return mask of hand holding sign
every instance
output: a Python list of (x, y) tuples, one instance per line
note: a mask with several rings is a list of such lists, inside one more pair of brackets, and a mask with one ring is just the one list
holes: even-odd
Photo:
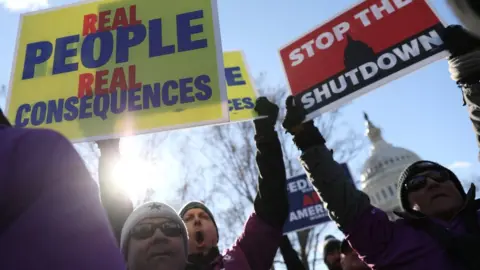
[(289, 96), (286, 100), (286, 105), (287, 113), (283, 123), (283, 127), (287, 130), (286, 131), (293, 135), (295, 135), (299, 133), (303, 130), (303, 126), (302, 123), (305, 119), (306, 115), (306, 112), (303, 106), (297, 106), (295, 103), (294, 97), (293, 96)]
[(480, 29), (479, 25), (480, 19), (480, 3), (476, 0), (448, 0), (447, 2), (451, 8), (454, 13), (457, 17), (467, 29), (480, 38)]
[(306, 110), (300, 105), (295, 103), (293, 96), (289, 96), (286, 101), (287, 114), (283, 123), (283, 127), (291, 134), (294, 136), (293, 140), (294, 142), (300, 150), (305, 151), (312, 146), (325, 143), (325, 139), (323, 137), (315, 126), (312, 120), (302, 124), (306, 117)]
[(259, 97), (256, 102), (256, 104), (254, 109), (258, 114), (260, 116), (264, 116), (267, 118), (265, 119), (259, 119), (255, 120), (256, 124), (261, 122), (269, 125), (274, 126), (278, 117), (279, 109), (277, 105), (271, 102), (265, 97)]

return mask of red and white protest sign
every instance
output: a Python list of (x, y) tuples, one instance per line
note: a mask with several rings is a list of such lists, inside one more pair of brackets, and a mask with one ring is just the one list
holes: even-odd
[(291, 92), (295, 97), (297, 104), (303, 104), (308, 113), (309, 120), (321, 113), (335, 108), (386, 83), (439, 59), (447, 56), (441, 37), (444, 26), (429, 5), (426, 0), (365, 0), (306, 34), (280, 50), (282, 60), (290, 87)]

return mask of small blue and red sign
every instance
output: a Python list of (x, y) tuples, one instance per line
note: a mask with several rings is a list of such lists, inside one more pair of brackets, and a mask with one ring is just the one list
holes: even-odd
[[(290, 207), (289, 212), (289, 217), (284, 226), (283, 230), (284, 234), (291, 232), (302, 230), (324, 223), (330, 220), (328, 213), (324, 207), (320, 198), (305, 174), (303, 174), (291, 178), (287, 180), (287, 188), (289, 199), (289, 203)], [(347, 164), (341, 164), (349, 178), (353, 181), (352, 177)]]

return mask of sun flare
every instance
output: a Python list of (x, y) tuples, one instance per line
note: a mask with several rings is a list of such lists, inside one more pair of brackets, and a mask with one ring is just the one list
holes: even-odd
[(128, 195), (134, 204), (137, 203), (138, 200), (143, 199), (147, 189), (152, 186), (152, 179), (155, 173), (152, 165), (139, 158), (124, 158), (122, 157), (116, 165), (113, 174), (117, 184), (119, 188)]

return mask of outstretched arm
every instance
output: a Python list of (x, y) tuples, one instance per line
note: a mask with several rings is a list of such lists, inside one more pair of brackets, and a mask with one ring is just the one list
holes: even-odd
[(288, 216), (288, 197), (286, 187), (286, 171), (283, 159), (283, 155), (281, 145), (275, 127), (279, 109), (277, 105), (273, 104), (264, 97), (261, 97), (257, 100), (255, 110), (262, 116), (266, 116), (266, 118), (254, 120), (254, 123), (256, 132), (255, 139), (257, 149), (256, 160), (259, 173), (258, 184), (258, 192), (254, 204), (256, 214), (267, 223), (276, 228), (282, 228)]
[(121, 231), (126, 220), (133, 210), (133, 205), (131, 201), (118, 187), (115, 183), (115, 180), (113, 174), (114, 168), (120, 157), (119, 148), (119, 139), (110, 139), (112, 140), (98, 141), (97, 144), (101, 153), (99, 160), (98, 169), (100, 191), (102, 203), (106, 211), (113, 231), (118, 243), (120, 242)]
[(275, 125), (279, 109), (275, 104), (271, 103), (265, 98), (261, 97), (257, 101), (255, 109), (259, 114), (267, 118), (259, 119), (254, 121), (256, 132), (255, 139), (257, 147), (257, 154), (256, 159), (259, 172), (259, 177), (258, 192), (254, 204), (254, 208), (255, 212), (250, 216), (246, 223), (243, 234), (239, 237), (233, 248), (239, 247), (247, 260), (251, 269), (266, 270), (270, 269), (279, 246), (282, 235), (282, 228), (288, 214), (288, 202), (286, 188), (286, 176), (281, 147), (277, 134), (275, 131)]
[(467, 32), (459, 25), (452, 25), (447, 27), (443, 36), (446, 48), (448, 49), (451, 54), (448, 61), (449, 63), (449, 70), (452, 78), (462, 90), (464, 105), (467, 105), (471, 121), (476, 135), (478, 147), (480, 147), (480, 39)]
[(342, 167), (333, 158), (332, 153), (325, 145), (325, 140), (311, 121), (301, 124), (305, 118), (305, 113), (302, 107), (293, 105), (293, 96), (287, 99), (287, 115), (283, 125), (294, 137), (294, 142), (302, 152), (301, 159), (304, 168), (328, 211), (331, 218), (344, 233), (351, 244), (364, 258), (367, 263), (380, 267), (393, 265), (410, 256), (416, 244), (416, 240), (402, 239), (402, 232), (404, 236), (410, 232), (408, 227), (391, 222), (384, 212), (372, 206), (367, 195), (357, 189), (351, 181)]

